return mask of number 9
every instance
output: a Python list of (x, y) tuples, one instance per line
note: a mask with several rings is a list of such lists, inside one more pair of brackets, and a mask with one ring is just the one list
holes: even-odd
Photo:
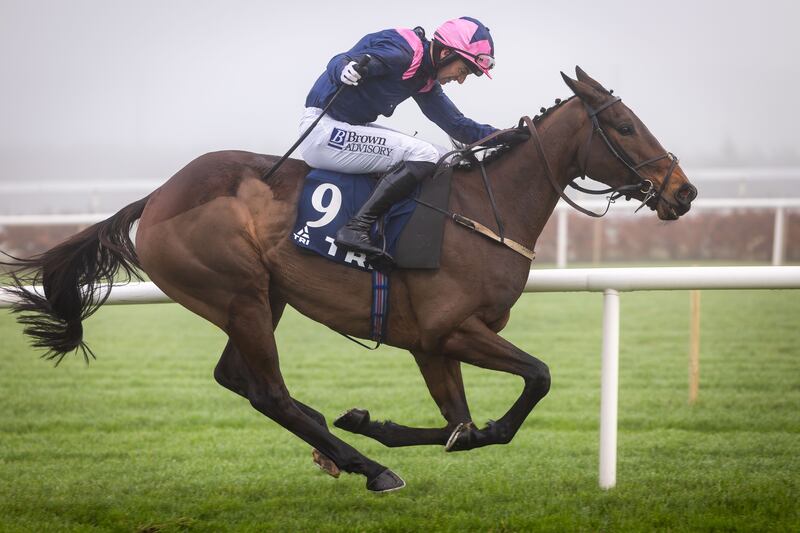
[[(327, 225), (336, 218), (340, 210), (342, 202), (342, 194), (339, 188), (332, 184), (328, 183), (323, 183), (316, 188), (312, 195), (311, 202), (314, 209), (324, 215), (321, 218), (314, 221), (305, 222), (308, 227), (321, 227)], [(330, 200), (327, 205), (323, 204), (324, 197), (327, 191), (331, 192)]]

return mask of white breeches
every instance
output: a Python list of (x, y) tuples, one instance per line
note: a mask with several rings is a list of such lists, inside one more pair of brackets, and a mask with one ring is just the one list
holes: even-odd
[[(365, 125), (353, 125), (339, 121), (325, 115), (299, 147), (303, 159), (312, 167), (326, 170), (350, 173), (383, 173), (402, 161), (426, 161), (436, 163), (448, 150), (411, 136), (373, 123)], [(321, 109), (308, 107), (305, 111), (300, 123), (300, 134), (304, 133), (313, 122), (321, 114)]]

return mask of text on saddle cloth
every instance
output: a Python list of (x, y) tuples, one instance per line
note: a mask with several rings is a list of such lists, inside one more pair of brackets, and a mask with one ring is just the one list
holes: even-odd
[[(349, 220), (366, 200), (377, 182), (374, 176), (362, 174), (347, 174), (317, 169), (312, 169), (306, 177), (298, 206), (298, 213), (292, 237), (294, 243), (299, 247), (316, 253), (332, 261), (362, 270), (372, 270), (364, 254), (345, 250), (334, 244), (336, 231)], [(397, 203), (385, 215), (383, 223), (387, 251), (393, 255), (401, 233), (417, 206), (413, 199), (417, 195), (416, 191), (407, 199)], [(375, 227), (372, 232), (373, 238), (377, 238)]]

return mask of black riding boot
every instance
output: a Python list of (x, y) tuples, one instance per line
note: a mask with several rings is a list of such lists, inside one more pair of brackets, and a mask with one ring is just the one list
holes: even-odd
[(392, 258), (379, 247), (371, 243), (370, 232), (372, 226), (380, 216), (387, 212), (392, 205), (409, 195), (418, 183), (433, 173), (436, 164), (428, 162), (409, 161), (403, 163), (398, 167), (382, 177), (370, 196), (353, 218), (336, 233), (335, 243), (343, 248), (364, 253), (370, 258), (378, 257), (383, 261), (393, 262)]

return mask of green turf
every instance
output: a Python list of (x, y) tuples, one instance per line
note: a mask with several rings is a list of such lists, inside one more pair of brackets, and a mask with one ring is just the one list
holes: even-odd
[[(431, 531), (800, 531), (800, 327), (800, 293), (795, 291), (703, 292), (700, 402), (687, 406), (688, 292), (622, 294), (618, 487), (606, 492), (597, 488), (600, 336), (602, 297), (597, 294), (525, 294), (515, 309), (505, 337), (550, 364), (554, 385), (511, 444), (452, 454), (435, 447), (389, 449), (366, 438), (335, 431), (366, 454), (398, 472), (409, 484), (403, 491), (377, 496), (366, 492), (362, 476), (344, 475), (336, 481), (311, 466), (309, 446), (254, 411), (245, 400), (215, 385), (211, 373), (226, 340), (220, 332), (174, 304), (104, 308), (86, 324), (86, 337), (99, 358), (88, 367), (76, 356), (56, 367), (35, 357), (8, 312), (0, 309), (0, 531)], [(369, 408), (373, 416), (424, 427), (442, 423), (410, 355), (389, 348), (370, 353), (288, 310), (277, 333), (284, 374), (292, 394), (322, 411), (330, 419), (353, 405)], [(500, 417), (521, 389), (517, 378), (470, 368), (464, 373), (475, 420)]]

